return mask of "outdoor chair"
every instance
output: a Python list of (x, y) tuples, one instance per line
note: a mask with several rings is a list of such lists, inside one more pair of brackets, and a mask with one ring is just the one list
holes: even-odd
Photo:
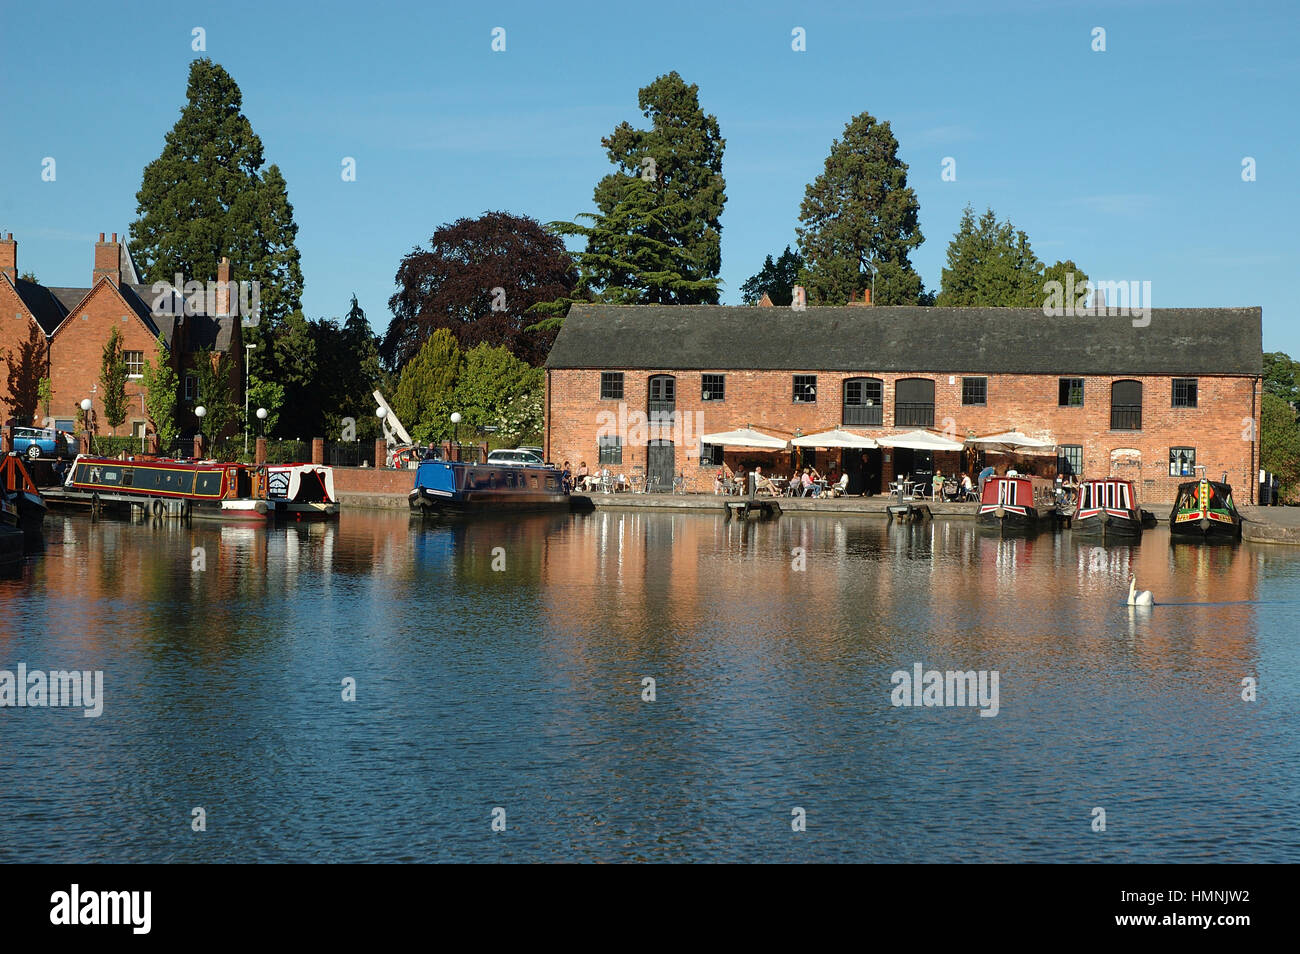
[(831, 486), (828, 491), (828, 495), (834, 497), (844, 496), (846, 494), (849, 478), (847, 473), (842, 475), (838, 482)]

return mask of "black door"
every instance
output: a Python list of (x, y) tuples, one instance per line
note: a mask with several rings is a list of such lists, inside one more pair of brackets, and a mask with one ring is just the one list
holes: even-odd
[(654, 440), (649, 443), (647, 453), (647, 480), (648, 486), (659, 492), (672, 492), (675, 469), (675, 447), (671, 441)]

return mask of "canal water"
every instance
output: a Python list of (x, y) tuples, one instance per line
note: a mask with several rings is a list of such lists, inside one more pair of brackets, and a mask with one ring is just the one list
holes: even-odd
[[(0, 669), (103, 671), (102, 714), (53, 707), (0, 708), (0, 861), (372, 861), (513, 860), (1298, 862), (1300, 795), (1300, 552), (1282, 548), (1171, 545), (1166, 529), (1148, 532), (1138, 546), (1099, 546), (1062, 534), (1002, 540), (959, 520), (904, 527), (865, 517), (795, 517), (749, 526), (706, 515), (607, 512), (421, 528), (399, 514), (346, 512), (337, 525), (296, 524), (263, 530), (50, 517), (45, 549), (0, 583)], [(996, 705), (892, 705), (918, 666), (997, 676)], [(1124, 605), (1131, 573), (1159, 605), (1134, 610)], [(1258, 681), (1255, 701), (1242, 700), (1245, 679)]]

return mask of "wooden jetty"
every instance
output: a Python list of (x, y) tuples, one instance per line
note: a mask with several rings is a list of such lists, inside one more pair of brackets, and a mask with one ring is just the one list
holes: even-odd
[(919, 522), (932, 519), (932, 514), (929, 507), (923, 504), (903, 503), (888, 506), (886, 510), (888, 520), (892, 523), (895, 519), (901, 522)]
[(734, 517), (741, 520), (747, 520), (752, 519), (761, 520), (779, 517), (782, 512), (780, 505), (775, 498), (770, 499), (747, 498), (738, 500), (726, 499), (724, 503), (724, 511), (728, 520)]

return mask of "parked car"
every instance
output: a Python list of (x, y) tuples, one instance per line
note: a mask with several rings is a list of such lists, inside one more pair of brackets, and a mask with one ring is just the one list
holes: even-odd
[(490, 452), (487, 458), (487, 464), (501, 464), (511, 466), (522, 466), (526, 465), (543, 466), (544, 462), (541, 456), (530, 451), (522, 449), (509, 450), (501, 449)]
[(521, 446), (514, 449), (517, 451), (532, 453), (539, 459), (545, 460), (545, 453), (543, 449), (539, 447), (529, 446)]
[(59, 459), (74, 459), (77, 454), (77, 446), (75, 438), (69, 433), (51, 428), (15, 427), (13, 431), (13, 450), (32, 460), (44, 457)]

